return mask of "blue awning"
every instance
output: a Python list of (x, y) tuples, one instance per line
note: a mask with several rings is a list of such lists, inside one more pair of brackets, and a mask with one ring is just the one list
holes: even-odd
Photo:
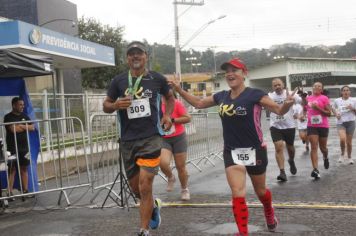
[(109, 47), (68, 35), (30, 24), (20, 21), (6, 21), (4, 22), (0, 22), (0, 49), (10, 49), (16, 52), (23, 53), (50, 56), (53, 60), (53, 64), (55, 68), (84, 68), (108, 66), (115, 66), (114, 48)]

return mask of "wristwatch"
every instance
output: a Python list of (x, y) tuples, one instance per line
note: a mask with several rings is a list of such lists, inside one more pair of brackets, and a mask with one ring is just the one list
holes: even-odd
[(174, 123), (175, 123), (175, 119), (173, 118), (171, 118), (171, 122)]

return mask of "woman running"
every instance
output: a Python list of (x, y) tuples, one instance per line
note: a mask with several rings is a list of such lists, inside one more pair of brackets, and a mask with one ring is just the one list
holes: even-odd
[[(341, 97), (335, 100), (333, 106), (333, 112), (337, 119), (337, 127), (340, 140), (341, 155), (338, 160), (339, 163), (343, 163), (345, 161), (350, 164), (354, 163), (351, 156), (352, 148), (352, 142), (353, 136), (355, 129), (355, 121), (356, 115), (355, 117), (356, 107), (356, 100), (350, 96), (351, 94), (349, 86), (343, 86), (341, 89)], [(346, 146), (347, 155), (347, 159), (345, 159), (345, 146)]]
[[(183, 103), (177, 99), (175, 99), (174, 109), (171, 117), (172, 123), (172, 127), (170, 131), (166, 133), (163, 137), (163, 142), (161, 151), (160, 162), (160, 167), (162, 172), (167, 176), (168, 182), (166, 190), (170, 192), (173, 190), (176, 179), (174, 175), (170, 166), (172, 154), (174, 158), (175, 163), (175, 167), (177, 168), (178, 175), (181, 185), (181, 200), (185, 201), (190, 200), (190, 193), (188, 187), (188, 173), (186, 169), (187, 149), (188, 147), (184, 124), (189, 123), (192, 117), (187, 113)], [(162, 112), (165, 112), (165, 100), (162, 96)]]
[[(309, 143), (307, 135), (307, 119), (305, 110), (302, 104), (298, 103), (297, 103), (293, 106), (294, 112), (294, 117), (297, 121), (297, 126), (299, 134), (300, 139), (301, 139), (303, 144), (305, 144), (305, 148), (306, 152), (309, 152)], [(300, 96), (303, 102), (308, 94), (302, 92), (301, 94), (300, 92)]]
[(307, 116), (308, 120), (307, 129), (308, 138), (311, 145), (311, 150), (310, 155), (313, 169), (311, 173), (311, 177), (318, 179), (320, 178), (320, 173), (318, 169), (318, 146), (323, 154), (324, 168), (327, 169), (329, 168), (329, 162), (328, 155), (327, 142), (329, 130), (329, 125), (328, 118), (331, 114), (331, 108), (328, 97), (322, 94), (323, 90), (323, 86), (321, 82), (316, 82), (313, 86), (312, 91), (312, 95), (308, 96), (306, 99)]
[(272, 204), (272, 195), (270, 190), (266, 188), (266, 168), (268, 163), (266, 145), (263, 140), (263, 135), (261, 127), (261, 114), (262, 106), (279, 115), (285, 114), (294, 103), (293, 94), (288, 96), (283, 105), (278, 105), (263, 91), (245, 86), (244, 81), (247, 74), (247, 69), (244, 63), (237, 58), (231, 60), (222, 64), (221, 69), (225, 71), (225, 75), (226, 81), (230, 89), (219, 92), (211, 96), (201, 98), (190, 94), (181, 88), (179, 81), (170, 79), (169, 82), (183, 98), (196, 108), (202, 109), (218, 105), (223, 128), (224, 150), (223, 154), (224, 160), (226, 177), (232, 193), (232, 200), (233, 212), (239, 232), (237, 235), (248, 235), (248, 208), (245, 200), (246, 190), (246, 172), (250, 177), (255, 191), (264, 208), (264, 212), (268, 230), (275, 231), (278, 223)]

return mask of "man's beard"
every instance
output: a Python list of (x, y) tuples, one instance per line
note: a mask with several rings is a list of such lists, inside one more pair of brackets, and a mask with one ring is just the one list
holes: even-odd
[(132, 65), (133, 68), (136, 69), (140, 69), (141, 67), (141, 63), (137, 62), (134, 62)]

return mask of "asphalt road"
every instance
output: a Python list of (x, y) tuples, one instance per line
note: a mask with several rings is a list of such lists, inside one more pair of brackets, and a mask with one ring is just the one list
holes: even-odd
[[(269, 162), (267, 176), (267, 183), (272, 191), (277, 215), (280, 221), (279, 227), (276, 233), (270, 233), (266, 231), (262, 208), (253, 192), (249, 179), (247, 198), (249, 206), (249, 226), (251, 235), (356, 235), (356, 165), (338, 164), (339, 146), (335, 128), (331, 128), (328, 145), (330, 162), (330, 170), (324, 170), (320, 153), (320, 162), (321, 180), (315, 181), (310, 177), (311, 167), (309, 154), (304, 152), (304, 148), (298, 137), (296, 141), (296, 164), (299, 172), (294, 176), (289, 173), (287, 164), (288, 181), (284, 183), (278, 183), (276, 177), (279, 173), (274, 156), (274, 152), (268, 129), (268, 122), (263, 122), (264, 132), (268, 144)], [(107, 193), (103, 191), (90, 203), (94, 195), (90, 189), (84, 188), (67, 192), (72, 201), (72, 205), (67, 208), (62, 198), (61, 206), (56, 205), (59, 197), (59, 192), (40, 195), (36, 198), (28, 199), (24, 202), (17, 200), (0, 214), (0, 235), (40, 235), (44, 236), (55, 235), (135, 235), (138, 229), (138, 208), (119, 208), (110, 198), (103, 209), (100, 208)], [(151, 234), (155, 236), (206, 235), (232, 235), (237, 231), (233, 218), (230, 203), (230, 192), (225, 177), (222, 160), (214, 158), (215, 167), (209, 163), (202, 166), (202, 172), (189, 165), (191, 200), (183, 203), (179, 199), (180, 190), (178, 184), (173, 192), (169, 193), (164, 192), (166, 184), (162, 178), (157, 177), (154, 186), (155, 195), (163, 200), (164, 204), (162, 211), (162, 226), (157, 230), (151, 230)]]

